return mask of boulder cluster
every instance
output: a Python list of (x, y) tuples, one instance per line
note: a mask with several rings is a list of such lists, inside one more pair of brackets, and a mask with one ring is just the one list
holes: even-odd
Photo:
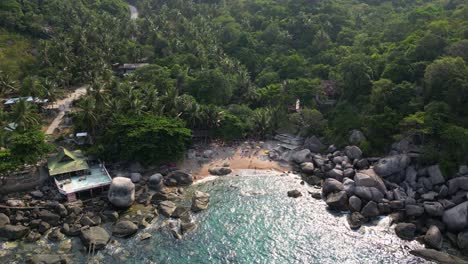
[[(193, 181), (192, 175), (178, 170), (161, 170), (161, 173), (149, 174), (137, 169), (131, 169), (132, 173), (116, 173), (118, 176), (113, 179), (106, 196), (98, 196), (92, 199), (82, 201), (66, 202), (63, 196), (54, 193), (54, 186), (44, 186), (27, 194), (22, 193), (0, 196), (0, 202), (3, 206), (0, 210), (0, 239), (13, 240), (22, 240), (26, 242), (34, 242), (44, 237), (53, 242), (66, 243), (68, 237), (75, 237), (80, 239), (84, 247), (91, 251), (102, 249), (114, 238), (127, 238), (155, 223), (159, 215), (169, 218), (162, 222), (169, 222), (168, 229), (177, 239), (197, 227), (192, 214), (208, 208), (210, 195), (202, 192), (195, 192), (192, 198), (192, 207), (179, 206), (186, 198), (183, 186), (190, 185)], [(31, 257), (30, 263), (56, 263), (67, 263), (68, 259), (63, 255), (71, 250), (72, 245), (69, 241), (68, 249), (55, 254), (38, 254)], [(128, 209), (135, 203), (145, 204), (145, 209), (134, 212)], [(139, 236), (140, 240), (150, 239), (151, 235), (144, 233)]]
[(300, 172), (304, 182), (322, 187), (321, 195), (330, 209), (340, 211), (350, 211), (348, 221), (351, 228), (356, 229), (373, 218), (382, 215), (390, 215), (396, 224), (395, 231), (400, 238), (410, 240), (417, 238), (422, 239), (427, 247), (435, 249), (441, 249), (444, 236), (463, 252), (468, 252), (468, 167), (464, 165), (460, 166), (458, 174), (447, 177), (443, 175), (439, 165), (425, 166), (420, 166), (410, 153), (394, 152), (389, 156), (382, 158), (365, 158), (360, 148), (356, 146), (348, 146), (342, 150), (338, 150), (332, 145), (325, 154), (313, 153), (307, 148), (296, 152), (291, 156), (291, 162), (294, 170)]

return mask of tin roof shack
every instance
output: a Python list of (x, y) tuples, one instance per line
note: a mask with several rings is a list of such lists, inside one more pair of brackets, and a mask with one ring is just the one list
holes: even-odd
[(72, 201), (76, 199), (76, 195), (85, 192), (92, 194), (94, 189), (102, 190), (110, 185), (112, 180), (108, 172), (103, 164), (97, 161), (91, 161), (86, 158), (80, 150), (70, 151), (64, 148), (61, 148), (58, 154), (48, 160), (48, 165), (49, 175), (53, 177), (60, 193), (67, 196), (68, 200)]
[(21, 100), (25, 100), (25, 101), (39, 106), (42, 107), (46, 106), (48, 102), (48, 99), (42, 99), (35, 97), (30, 96), (28, 97), (20, 97), (10, 98), (6, 100), (5, 99), (4, 106), (5, 110), (11, 110), (14, 104), (18, 103)]
[(143, 67), (149, 65), (148, 63), (125, 63), (123, 64), (117, 64), (113, 65), (115, 70), (121, 75), (125, 75), (129, 74), (133, 72), (137, 69), (141, 67)]

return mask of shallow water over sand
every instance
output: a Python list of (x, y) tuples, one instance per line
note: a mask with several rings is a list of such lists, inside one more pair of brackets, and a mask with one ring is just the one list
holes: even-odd
[[(268, 175), (235, 176), (221, 177), (213, 181), (206, 182), (190, 187), (189, 193), (196, 189), (211, 193), (211, 202), (209, 210), (195, 215), (199, 225), (197, 229), (180, 241), (174, 240), (168, 232), (155, 231), (150, 241), (139, 241), (136, 237), (123, 243), (123, 249), (131, 251), (131, 256), (124, 263), (424, 263), (426, 262), (409, 254), (409, 249), (421, 247), (417, 242), (408, 242), (400, 240), (388, 226), (388, 218), (384, 218), (372, 226), (364, 226), (358, 231), (353, 231), (348, 228), (345, 214), (332, 214), (327, 211), (324, 202), (313, 199), (307, 192), (315, 189), (299, 184), (300, 180), (294, 176)], [(296, 199), (286, 197), (286, 192), (292, 189), (302, 190), (303, 196)], [(106, 261), (112, 262), (111, 257), (106, 257)]]

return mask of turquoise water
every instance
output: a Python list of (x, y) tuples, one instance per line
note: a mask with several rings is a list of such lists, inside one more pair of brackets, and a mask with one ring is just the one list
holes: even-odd
[[(197, 214), (195, 218), (199, 224), (197, 229), (180, 240), (175, 240), (169, 232), (158, 230), (149, 231), (154, 237), (145, 241), (139, 241), (138, 237), (122, 241), (120, 247), (110, 248), (101, 256), (104, 263), (217, 263), (396, 263), (424, 263), (426, 262), (409, 254), (409, 249), (421, 247), (417, 242), (407, 242), (400, 240), (388, 226), (388, 217), (372, 225), (361, 227), (360, 231), (351, 231), (347, 225), (345, 214), (332, 214), (326, 210), (325, 202), (316, 200), (309, 196), (307, 191), (320, 191), (299, 184), (300, 180), (293, 176), (254, 175), (239, 177), (221, 177), (215, 180), (190, 187), (189, 193), (197, 189), (211, 194), (211, 202), (209, 210)], [(298, 189), (304, 193), (302, 197), (295, 199), (287, 197), (286, 192), (292, 189)], [(117, 255), (127, 255), (127, 258), (118, 258)]]

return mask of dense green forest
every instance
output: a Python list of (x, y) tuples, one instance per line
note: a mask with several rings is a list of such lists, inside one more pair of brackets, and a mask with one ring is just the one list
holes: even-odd
[[(468, 149), (468, 4), (462, 0), (229, 0), (136, 0), (131, 2), (139, 9), (140, 17), (131, 21), (127, 5), (123, 0), (2, 0), (0, 7), (0, 98), (17, 95), (45, 97), (52, 101), (77, 85), (90, 84), (89, 94), (76, 103), (80, 111), (73, 116), (76, 130), (87, 131), (97, 140), (91, 151), (107, 154), (112, 159), (133, 157), (148, 163), (178, 157), (188, 143), (190, 130), (209, 130), (214, 137), (230, 140), (251, 137), (263, 138), (279, 130), (308, 136), (316, 135), (331, 143), (345, 145), (351, 129), (362, 129), (368, 140), (359, 145), (367, 155), (384, 155), (395, 140), (407, 137), (417, 138), (424, 147), (421, 163), (439, 163), (447, 170), (465, 160)], [(32, 152), (24, 153), (15, 148), (19, 135), (36, 132), (35, 138), (43, 136), (39, 130), (42, 118), (32, 106), (22, 101), (9, 112), (0, 112), (1, 127), (14, 121), (19, 127), (13, 132), (1, 130), (1, 157), (3, 167), (13, 168), (25, 162), (33, 162)], [(145, 62), (151, 64), (123, 77), (113, 74), (111, 64)], [(29, 144), (39, 159), (48, 151), (40, 139), (22, 143)], [(303, 108), (300, 113), (292, 111), (298, 98)], [(128, 147), (130, 143), (132, 150), (122, 157)], [(158, 140), (157, 147), (151, 140)]]

